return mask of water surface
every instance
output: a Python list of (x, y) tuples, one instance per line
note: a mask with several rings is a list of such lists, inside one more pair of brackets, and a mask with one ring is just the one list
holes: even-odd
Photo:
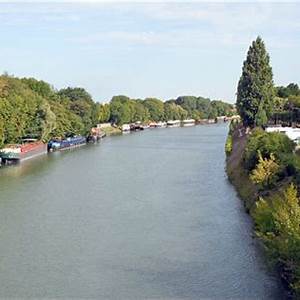
[(0, 169), (0, 298), (67, 298), (132, 299), (283, 299), (280, 284), (268, 267), (252, 236), (251, 222), (233, 188), (228, 182), (224, 170), (224, 144), (227, 132), (225, 124), (184, 128), (158, 129), (104, 139), (101, 143), (62, 153), (55, 153), (20, 165)]

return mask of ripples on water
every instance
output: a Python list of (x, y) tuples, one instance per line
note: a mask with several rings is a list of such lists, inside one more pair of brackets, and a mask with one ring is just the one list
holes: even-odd
[(0, 297), (29, 298), (59, 298), (141, 299), (282, 299), (283, 295), (276, 277), (268, 269), (252, 235), (251, 223), (224, 172), (224, 144), (227, 132), (226, 125), (213, 125), (182, 128), (149, 130), (129, 135), (107, 138), (101, 143), (62, 153), (55, 153), (20, 165), (0, 169)]

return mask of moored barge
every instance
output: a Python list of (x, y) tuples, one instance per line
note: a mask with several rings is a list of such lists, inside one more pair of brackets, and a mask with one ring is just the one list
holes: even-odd
[(73, 137), (69, 137), (65, 139), (53, 139), (48, 142), (48, 150), (49, 152), (60, 151), (65, 150), (77, 147), (84, 145), (87, 143), (87, 138), (82, 136), (75, 136)]
[(87, 139), (88, 142), (91, 143), (95, 143), (99, 141), (106, 136), (105, 132), (103, 132), (101, 128), (97, 126), (98, 127), (95, 127), (91, 128), (91, 130), (89, 135)]
[(180, 120), (171, 120), (167, 121), (167, 127), (180, 127), (181, 123)]
[(7, 145), (2, 149), (0, 151), (0, 159), (3, 164), (5, 164), (11, 162), (18, 162), (33, 158), (40, 155), (48, 153), (47, 152), (47, 145), (42, 142), (35, 139), (23, 139), (21, 144), (11, 144)]

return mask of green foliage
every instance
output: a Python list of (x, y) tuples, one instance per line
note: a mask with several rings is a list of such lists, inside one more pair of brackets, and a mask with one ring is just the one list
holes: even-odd
[(39, 81), (33, 78), (23, 78), (20, 80), (30, 88), (30, 89), (38, 94), (43, 97), (48, 98), (54, 95), (56, 92), (49, 84), (43, 81)]
[(261, 185), (263, 187), (269, 187), (276, 181), (277, 177), (277, 173), (279, 170), (279, 166), (276, 161), (275, 157), (272, 152), (270, 155), (270, 158), (263, 158), (259, 150), (258, 151), (258, 163), (255, 169), (251, 171), (250, 178), (255, 184)]
[(289, 85), (285, 87), (283, 86), (276, 87), (276, 92), (277, 96), (283, 98), (287, 98), (291, 96), (300, 96), (300, 90), (298, 85), (294, 83), (290, 83)]
[(39, 81), (32, 78), (24, 78), (20, 79), (7, 76), (0, 76), (0, 146), (9, 143), (13, 143), (20, 142), (20, 139), (25, 136), (34, 136), (46, 141), (52, 137), (62, 137), (68, 134), (81, 134), (87, 132), (92, 121), (92, 115), (94, 103), (82, 89), (68, 89), (57, 92), (47, 83), (43, 81)]
[(164, 105), (164, 112), (165, 120), (182, 120), (187, 118), (188, 114), (188, 113), (185, 109), (178, 105), (174, 103), (168, 102), (167, 101)]
[(239, 120), (235, 119), (234, 119), (230, 121), (229, 130), (229, 134), (230, 134), (232, 135), (238, 126), (239, 126), (240, 122)]
[(58, 93), (58, 97), (59, 95), (64, 101), (65, 105), (67, 105), (71, 112), (72, 112), (81, 118), (82, 123), (84, 124), (84, 128), (82, 133), (86, 134), (89, 133), (91, 127), (97, 123), (97, 117), (95, 113), (96, 109), (96, 104), (94, 103), (90, 94), (82, 88), (73, 88), (69, 87), (65, 89), (61, 89)]
[(42, 113), (45, 103), (42, 97), (31, 90), (18, 79), (13, 78), (6, 76), (0, 76), (0, 124), (2, 124), (1, 144), (7, 143), (18, 142), (20, 138), (26, 135), (34, 135), (42, 137), (46, 128), (44, 128), (43, 124), (48, 116), (46, 112)]
[(211, 110), (212, 110), (215, 117), (222, 116), (231, 116), (233, 115), (234, 107), (233, 105), (226, 103), (220, 100), (215, 100), (211, 101)]
[(249, 126), (254, 126), (259, 107), (264, 110), (268, 118), (270, 117), (273, 109), (274, 93), (272, 69), (269, 63), (270, 59), (268, 54), (266, 51), (264, 43), (259, 36), (252, 44), (249, 49), (246, 60), (244, 62), (242, 74), (238, 84), (237, 95), (237, 105), (238, 111), (243, 121), (244, 125)]
[(266, 112), (262, 107), (261, 105), (258, 109), (258, 111), (255, 117), (255, 125), (258, 126), (263, 127), (267, 125), (268, 119)]
[(283, 176), (295, 176), (296, 180), (300, 174), (300, 156), (293, 153), (287, 153), (285, 154), (281, 154), (280, 157), (281, 165), (285, 167), (284, 168), (285, 173), (281, 175)]
[(300, 289), (300, 233), (300, 210), (299, 199), (297, 195), (297, 188), (292, 184), (284, 191), (283, 195), (278, 193), (268, 200), (261, 199), (256, 203), (256, 207), (253, 215), (256, 223), (257, 234), (263, 241), (269, 254), (278, 264), (283, 265), (285, 270), (289, 272), (289, 276), (291, 280), (291, 287), (295, 289), (299, 295)]
[(139, 121), (144, 122), (149, 121), (150, 117), (150, 114), (148, 108), (144, 105), (142, 100), (135, 100), (134, 105), (134, 121)]
[(116, 124), (120, 125), (131, 122), (132, 119), (134, 114), (130, 100), (128, 97), (124, 96), (116, 96), (114, 97), (113, 97), (110, 103), (110, 111), (111, 121)]
[(181, 96), (174, 100), (170, 100), (165, 103), (174, 103), (182, 107), (187, 113), (187, 117), (192, 118), (196, 120), (203, 119), (209, 119), (207, 118), (213, 119), (219, 116), (232, 116), (234, 109), (233, 105), (219, 100), (215, 100), (211, 101), (207, 98), (191, 96)]
[(233, 144), (232, 135), (230, 134), (228, 134), (228, 136), (226, 140), (225, 149), (226, 154), (229, 155), (232, 151)]
[(96, 118), (99, 123), (104, 123), (109, 121), (111, 115), (110, 108), (109, 104), (103, 104), (97, 103), (96, 106)]
[[(219, 101), (212, 102), (208, 99), (192, 97), (188, 98), (183, 97), (178, 100), (181, 105), (172, 100), (165, 103), (158, 99), (152, 98), (148, 98), (144, 100), (136, 99), (131, 99), (125, 96), (114, 96), (109, 104), (105, 104), (95, 103), (90, 95), (85, 89), (77, 87), (73, 88), (69, 87), (58, 91), (46, 82), (32, 78), (25, 78), (19, 79), (6, 75), (0, 76), (0, 147), (8, 143), (16, 143), (20, 141), (23, 136), (31, 135), (46, 141), (53, 137), (62, 137), (74, 134), (88, 134), (91, 128), (98, 123), (107, 122), (112, 122), (119, 125), (139, 121), (143, 122), (154, 121), (159, 121), (169, 119), (184, 119), (192, 116), (196, 119), (206, 117), (213, 106), (216, 114), (222, 113), (227, 109), (232, 110), (233, 106)], [(187, 111), (183, 106), (190, 108)]]
[(149, 111), (150, 119), (153, 121), (160, 121), (165, 119), (164, 104), (161, 100), (154, 98), (146, 98), (143, 103), (148, 110)]
[(296, 146), (285, 134), (276, 132), (268, 133), (261, 129), (257, 128), (252, 131), (252, 132), (248, 139), (244, 154), (244, 162), (246, 169), (250, 171), (254, 169), (259, 159), (258, 151), (260, 151), (263, 158), (270, 158), (272, 152), (274, 154), (275, 158), (281, 160), (282, 154), (291, 154)]
[(293, 107), (300, 108), (300, 96), (290, 95), (289, 94), (288, 101), (288, 105), (289, 103), (288, 107), (291, 108), (295, 108)]

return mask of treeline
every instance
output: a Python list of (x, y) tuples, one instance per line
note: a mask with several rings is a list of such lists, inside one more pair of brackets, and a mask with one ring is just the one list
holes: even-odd
[(274, 87), (273, 75), (269, 57), (262, 40), (259, 36), (249, 48), (237, 89), (237, 108), (242, 120), (242, 124), (232, 123), (225, 148), (227, 155), (227, 170), (229, 177), (237, 188), (251, 214), (255, 220), (256, 234), (264, 243), (266, 251), (271, 259), (279, 269), (282, 277), (293, 291), (294, 298), (300, 298), (300, 200), (298, 195), (300, 187), (300, 154), (296, 147), (296, 143), (288, 138), (286, 134), (275, 132), (269, 133), (263, 130), (265, 126), (273, 122), (291, 126), (294, 121), (299, 122), (298, 110), (300, 106), (300, 92), (297, 84), (292, 83), (287, 86)]
[(79, 134), (88, 134), (91, 128), (100, 122), (110, 122), (120, 125), (124, 123), (139, 121), (146, 122), (173, 119), (184, 119), (190, 117), (197, 119), (204, 118), (213, 118), (223, 115), (231, 115), (233, 111), (233, 105), (220, 101), (213, 101), (200, 97), (182, 97), (164, 102), (158, 99), (150, 98), (144, 100), (136, 99), (131, 99), (125, 96), (116, 96), (107, 104), (96, 103), (85, 89), (77, 87), (57, 90), (48, 83), (31, 78), (17, 78), (3, 74), (0, 78), (0, 147), (4, 144), (19, 142), (22, 137), (35, 136), (46, 141), (53, 137), (62, 137)]
[(78, 88), (68, 88), (57, 91), (47, 83), (30, 78), (19, 79), (4, 75), (0, 77), (0, 147), (4, 144), (19, 142), (21, 138), (28, 136), (40, 138), (46, 141), (52, 137), (62, 137), (75, 134), (86, 134), (97, 121), (96, 105), (89, 94), (84, 89)]
[[(101, 113), (100, 122), (110, 121), (119, 125), (121, 124), (139, 121), (143, 122), (152, 121), (182, 120), (188, 118), (192, 118), (196, 120), (205, 119), (214, 119), (219, 116), (231, 116), (234, 112), (234, 105), (222, 101), (214, 100), (212, 101), (209, 99), (201, 97), (189, 96), (183, 96), (163, 102), (162, 100), (154, 98), (146, 98), (145, 100), (137, 99), (131, 99), (125, 96), (114, 96), (110, 102), (109, 106), (105, 105), (100, 106), (100, 111), (106, 111), (107, 113)], [(108, 111), (110, 111), (110, 115), (109, 115)]]

